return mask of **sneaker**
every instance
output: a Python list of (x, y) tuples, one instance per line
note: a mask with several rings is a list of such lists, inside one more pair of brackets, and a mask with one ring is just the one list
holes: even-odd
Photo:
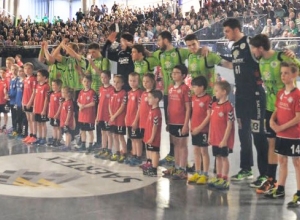
[(216, 189), (223, 190), (229, 190), (229, 182), (223, 179), (219, 179), (219, 181), (214, 184), (214, 186)]
[(46, 140), (47, 139), (40, 139), (39, 143), (37, 144), (40, 145), (45, 145), (47, 143)]
[(30, 138), (31, 138), (29, 135), (22, 140), (25, 144)]
[(81, 145), (78, 149), (77, 147), (77, 151), (84, 152), (82, 151), (86, 151), (86, 147), (85, 144), (81, 144)]
[(112, 155), (111, 151), (108, 151), (104, 153), (100, 158), (104, 160), (110, 160), (110, 159)]
[(283, 190), (282, 192), (277, 190), (275, 187), (274, 189), (269, 191), (269, 192), (264, 195), (266, 198), (274, 198), (272, 199), (279, 198), (283, 198), (285, 196), (285, 192)]
[(9, 133), (9, 137), (14, 138), (16, 138), (18, 136), (18, 132), (14, 131), (10, 134)]
[(195, 173), (195, 164), (194, 164), (191, 166), (187, 165), (186, 167), (186, 171), (189, 173)]
[(246, 179), (251, 179), (253, 178), (253, 174), (251, 170), (249, 171), (245, 170), (241, 170), (238, 172), (239, 173), (231, 177), (231, 180), (236, 181), (240, 181)]
[[(49, 137), (47, 145), (50, 146), (54, 146), (55, 142), (56, 141), (52, 138), (51, 140)], [(50, 140), (49, 141), (49, 139), (50, 139)]]
[(38, 143), (38, 141), (37, 143), (38, 139), (34, 137), (30, 137), (26, 142), (28, 144), (34, 144)]
[(173, 156), (167, 155), (165, 158), (159, 161), (159, 165), (167, 165), (171, 166), (174, 165), (175, 160)]
[(146, 170), (146, 175), (152, 177), (157, 177), (157, 169), (154, 169), (152, 166), (150, 167)]
[(150, 167), (152, 167), (152, 165), (151, 161), (147, 160), (145, 163), (140, 165), (139, 168), (142, 168), (140, 169), (145, 170), (149, 168)]
[(200, 177), (197, 181), (196, 184), (201, 185), (206, 185), (208, 181), (208, 176), (204, 175), (200, 175)]
[(176, 168), (174, 167), (170, 167), (172, 168), (168, 168), (168, 169), (163, 171), (162, 173), (164, 174), (164, 177), (171, 176), (176, 172)]
[(91, 145), (87, 148), (86, 153), (86, 154), (90, 154), (94, 149), (92, 144), (92, 147)]
[(110, 160), (113, 161), (118, 161), (120, 156), (121, 155), (116, 154), (112, 154), (114, 155), (111, 155)]
[(200, 176), (197, 172), (193, 174), (193, 175), (188, 178), (188, 183), (196, 183), (200, 177)]
[(208, 182), (208, 186), (210, 187), (214, 187), (216, 183), (220, 180), (221, 180), (221, 178), (213, 177), (209, 179)]
[(53, 147), (59, 147), (64, 145), (59, 141), (61, 140), (57, 140), (53, 143)]
[(105, 148), (101, 148), (103, 149), (99, 149), (101, 150), (93, 156), (96, 158), (101, 158), (101, 155), (102, 157), (105, 153), (107, 149)]
[(256, 189), (256, 193), (259, 194), (267, 194), (267, 193), (275, 188), (277, 188), (277, 183), (275, 180), (274, 182), (272, 178), (269, 178), (262, 186)]
[(300, 197), (296, 194), (294, 194), (293, 197), (292, 201), (287, 204), (288, 207), (291, 208), (298, 207), (299, 206), (298, 202), (300, 202)]
[(250, 183), (250, 187), (255, 188), (259, 188), (266, 182), (267, 182), (268, 179), (267, 176), (260, 176), (256, 179), (258, 180), (252, 181), (254, 182)]
[(131, 160), (135, 159), (133, 158), (135, 157), (129, 156), (124, 160), (124, 163), (129, 165), (131, 162)]
[(124, 162), (126, 158), (126, 156), (122, 155), (121, 154), (118, 160), (118, 163), (124, 163)]
[(71, 150), (71, 147), (69, 146), (63, 145), (65, 146), (61, 146), (60, 148), (62, 151), (66, 151), (66, 152)]
[(172, 176), (172, 179), (175, 180), (186, 180), (187, 178), (187, 173), (186, 171), (182, 169), (178, 169)]
[(142, 160), (138, 158), (133, 158), (130, 162), (130, 166), (138, 166), (142, 164)]

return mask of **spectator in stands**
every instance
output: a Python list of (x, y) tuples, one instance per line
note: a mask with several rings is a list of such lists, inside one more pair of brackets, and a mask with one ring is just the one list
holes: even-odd
[(271, 19), (267, 19), (267, 23), (264, 27), (261, 33), (264, 34), (268, 35), (271, 31), (273, 34), (273, 30), (274, 28), (272, 22), (272, 20)]
[(250, 32), (250, 36), (254, 36), (261, 33), (263, 29), (259, 20), (258, 19), (254, 19), (253, 24), (250, 28), (249, 26)]
[(76, 12), (76, 22), (79, 23), (79, 21), (83, 19), (84, 17), (84, 15), (81, 8), (80, 7), (78, 12)]
[(275, 27), (273, 31), (273, 33), (272, 37), (278, 37), (282, 36), (283, 32), (284, 31), (282, 26), (282, 22), (278, 22)]
[(286, 12), (285, 11), (282, 7), (282, 4), (278, 3), (279, 4), (276, 4), (274, 11), (274, 17), (276, 18), (280, 18), (282, 21), (284, 17)]
[(299, 32), (298, 33), (298, 28), (296, 26), (294, 21), (290, 20), (289, 22), (289, 26), (288, 31), (290, 34), (291, 32), (293, 36), (297, 36)]

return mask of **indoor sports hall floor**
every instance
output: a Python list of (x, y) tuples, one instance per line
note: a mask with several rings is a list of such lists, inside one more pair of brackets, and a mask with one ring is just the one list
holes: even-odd
[[(289, 220), (300, 219), (300, 208), (292, 209), (287, 209), (286, 205), (291, 199), (296, 190), (294, 170), (291, 161), (287, 182), (285, 199), (270, 200), (256, 194), (254, 190), (249, 187), (247, 182), (237, 183), (232, 182), (228, 192), (222, 192), (210, 189), (205, 186), (187, 185), (185, 181), (176, 181), (161, 177), (154, 178), (143, 176), (140, 169), (113, 162), (96, 159), (91, 155), (75, 152), (63, 152), (49, 147), (24, 145), (20, 140), (8, 139), (3, 132), (0, 136), (0, 220), (100, 220), (105, 219), (112, 220), (116, 219), (129, 220), (141, 219), (146, 220), (182, 220), (186, 219), (213, 220), (225, 219), (234, 220), (269, 220), (284, 219)], [(234, 174), (239, 171), (239, 148), (238, 141), (236, 141), (234, 152), (230, 157), (231, 164), (230, 175)], [(165, 143), (160, 154), (164, 156), (168, 150)], [(189, 161), (193, 159), (193, 150), (189, 145)], [(164, 133), (162, 142), (166, 143), (168, 135)], [(48, 136), (51, 136), (51, 130), (49, 126)], [(255, 176), (257, 172), (256, 165), (254, 171)], [(211, 166), (214, 161), (211, 157)]]

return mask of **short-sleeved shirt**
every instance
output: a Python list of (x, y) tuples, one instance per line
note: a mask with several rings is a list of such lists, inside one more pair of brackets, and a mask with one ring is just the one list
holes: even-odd
[(149, 92), (145, 91), (144, 91), (141, 96), (140, 103), (139, 108), (140, 106), (139, 117), (140, 117), (139, 122), (139, 127), (141, 128), (145, 128), (146, 124), (146, 120), (145, 119), (148, 115), (151, 108), (151, 107), (148, 102), (148, 96)]
[(44, 108), (44, 104), (47, 98), (48, 92), (50, 91), (50, 87), (48, 83), (44, 82), (46, 83), (36, 85), (36, 89), (34, 101), (33, 112), (36, 114), (41, 114)]
[[(278, 125), (282, 125), (288, 122), (294, 118), (297, 112), (300, 112), (300, 93), (299, 89), (296, 88), (294, 89), (288, 93), (283, 89), (281, 90), (277, 93), (276, 104), (277, 111), (276, 116)], [(290, 139), (300, 139), (300, 123), (299, 123), (295, 125), (277, 133), (276, 136), (278, 137)]]
[(5, 104), (7, 100), (5, 98), (5, 89), (7, 92), (7, 86), (5, 81), (1, 80), (0, 81), (0, 104)]
[(212, 52), (209, 52), (207, 56), (205, 57), (198, 54), (190, 54), (188, 58), (188, 69), (193, 79), (198, 76), (203, 76), (207, 79), (208, 85), (207, 90), (206, 90), (208, 94), (212, 96), (213, 94), (213, 87), (215, 83), (216, 79), (215, 72), (215, 65), (220, 64), (222, 58), (218, 55)]
[[(58, 112), (62, 97), (61, 94), (61, 92), (50, 92), (48, 98), (49, 102), (48, 111), (48, 117), (50, 118), (54, 118), (54, 117), (57, 113)], [(59, 115), (58, 113), (58, 117), (59, 119)]]
[(278, 91), (284, 88), (284, 85), (281, 80), (281, 69), (280, 64), (282, 61), (291, 62), (297, 63), (300, 67), (299, 63), (300, 64), (298, 60), (290, 58), (280, 52), (275, 52), (273, 56), (268, 59), (266, 59), (262, 57), (259, 62), (259, 66), (263, 82), (264, 82), (264, 86), (266, 90), (266, 110), (273, 112), (275, 109), (276, 93), (277, 95)]
[(139, 109), (140, 101), (142, 93), (142, 90), (140, 89), (138, 89), (134, 91), (132, 90), (130, 90), (127, 95), (128, 99), (127, 100), (127, 108), (125, 120), (125, 125), (128, 126), (132, 126), (133, 123), (137, 115), (138, 109)]
[(153, 57), (147, 57), (140, 61), (134, 61), (134, 72), (138, 73), (140, 76), (140, 80), (139, 85), (141, 89), (142, 87), (142, 81), (144, 74), (149, 73), (153, 73), (155, 67), (159, 65), (157, 58)]
[(122, 112), (122, 113), (117, 116), (113, 122), (111, 122), (111, 125), (120, 126), (125, 126), (126, 105), (127, 103), (127, 95), (125, 90), (116, 91), (115, 89), (111, 95), (111, 96), (109, 104), (110, 108), (112, 114), (114, 114), (119, 110), (122, 105), (125, 105), (125, 109)]
[(110, 116), (109, 113), (109, 103), (112, 92), (113, 94), (114, 88), (112, 85), (110, 85), (107, 87), (101, 86), (99, 89), (99, 97), (98, 112), (98, 116), (97, 120), (100, 121), (109, 121)]
[(146, 122), (144, 137), (144, 142), (147, 142), (151, 137), (153, 129), (153, 126), (157, 126), (157, 128), (155, 136), (153, 141), (151, 145), (156, 147), (160, 147), (161, 135), (162, 120), (162, 116), (161, 111), (159, 107), (155, 108), (150, 110), (147, 117)]
[[(92, 82), (91, 87), (93, 90), (98, 92), (100, 87), (102, 84), (100, 74), (98, 74), (92, 66), (93, 65), (89, 64), (87, 69), (87, 73), (91, 75), (92, 79)], [(104, 71), (109, 69), (109, 60), (107, 58), (103, 58), (101, 57), (97, 59), (94, 59), (93, 61), (96, 67), (100, 70)]]
[(168, 124), (175, 125), (183, 125), (185, 121), (186, 109), (186, 108), (185, 104), (191, 102), (190, 97), (190, 92), (189, 88), (186, 84), (182, 83), (180, 86), (176, 87), (173, 85), (169, 86), (168, 93), (168, 110), (167, 108), (168, 114)]
[[(78, 121), (84, 123), (90, 123), (94, 124), (95, 123), (96, 115), (96, 107), (94, 106), (90, 107), (88, 107), (83, 109), (79, 111), (78, 117)], [(78, 96), (77, 102), (80, 104), (86, 105), (91, 103), (94, 102), (96, 103), (97, 99), (97, 96), (94, 90), (92, 89), (90, 89), (86, 91), (85, 90), (81, 90)]]
[[(192, 109), (191, 124), (191, 128), (193, 129), (197, 127), (202, 124), (202, 123), (205, 119), (207, 116), (207, 112), (211, 107), (212, 102), (211, 104), (212, 99), (210, 95), (206, 94), (205, 95), (199, 96), (193, 95), (192, 98)], [(201, 132), (208, 132), (209, 124), (206, 125)]]
[(188, 57), (190, 53), (188, 49), (177, 48), (173, 48), (173, 49), (167, 51), (163, 51), (159, 50), (153, 53), (153, 57), (157, 58), (160, 64), (163, 77), (164, 87), (164, 94), (167, 95), (168, 93), (168, 88), (173, 81), (171, 77), (171, 74), (174, 67), (175, 66), (179, 64), (184, 64), (184, 62)]
[[(74, 107), (73, 100), (65, 100), (64, 102), (63, 100), (60, 116), (60, 127), (64, 127), (65, 125), (69, 127), (71, 130), (75, 129), (75, 124), (74, 111)], [(68, 115), (69, 112), (70, 114), (70, 119), (67, 124), (66, 122), (65, 124)]]
[(51, 64), (48, 62), (45, 63), (48, 65), (49, 77), (49, 85), (51, 86), (53, 80), (57, 79), (61, 79), (63, 83), (63, 85), (66, 85), (64, 81), (64, 77), (63, 79), (62, 75), (65, 71), (66, 66), (61, 63), (60, 63), (56, 61), (55, 62), (54, 64)]
[[(209, 131), (210, 142), (212, 146), (219, 146), (220, 142), (223, 140), (227, 126), (227, 122), (230, 121), (234, 122), (234, 112), (232, 104), (228, 101), (224, 102), (226, 103), (218, 104), (217, 102), (213, 102), (212, 105), (210, 123), (210, 133)], [(234, 143), (234, 124), (233, 126), (229, 136), (227, 143), (227, 147), (232, 150)]]
[(32, 75), (33, 76), (28, 76), (24, 81), (24, 89), (23, 94), (22, 105), (27, 105), (30, 100), (31, 97), (33, 92), (34, 92), (34, 88), (35, 89), (37, 84), (36, 77)]

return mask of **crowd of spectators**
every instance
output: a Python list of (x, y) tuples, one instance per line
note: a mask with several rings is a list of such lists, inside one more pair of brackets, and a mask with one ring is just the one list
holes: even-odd
[[(300, 2), (297, 1), (283, 0), (255, 2), (251, 0), (236, 0), (230, 1), (227, 0), (223, 1), (212, 1), (205, 4), (199, 11), (195, 11), (194, 6), (192, 6), (189, 11), (185, 12), (177, 5), (175, 6), (169, 2), (141, 8), (133, 7), (126, 7), (115, 2), (111, 10), (105, 5), (98, 6), (93, 4), (87, 12), (82, 12), (80, 8), (74, 17), (65, 21), (61, 20), (59, 16), (49, 19), (46, 14), (42, 19), (37, 17), (32, 19), (28, 16), (26, 19), (21, 16), (15, 21), (10, 16), (0, 15), (0, 46), (16, 46), (38, 45), (46, 38), (49, 45), (57, 44), (65, 37), (69, 38), (71, 42), (80, 42), (88, 44), (93, 42), (104, 43), (111, 29), (121, 33), (128, 32), (134, 35), (134, 41), (137, 43), (143, 43), (154, 42), (161, 31), (167, 30), (171, 32), (174, 41), (180, 41), (188, 34), (196, 32), (200, 40), (211, 39), (219, 39), (223, 37), (222, 25), (222, 21), (229, 17), (235, 17), (239, 18), (243, 25), (244, 32), (248, 35), (253, 36), (259, 33), (267, 34), (270, 37), (292, 37), (299, 36), (300, 24)], [(285, 47), (285, 45), (278, 43), (278, 47)]]

